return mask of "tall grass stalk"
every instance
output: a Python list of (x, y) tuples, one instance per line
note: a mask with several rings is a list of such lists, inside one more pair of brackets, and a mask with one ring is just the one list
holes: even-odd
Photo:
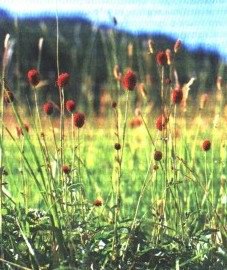
[[(118, 261), (120, 255), (119, 252), (120, 252), (119, 247), (118, 225), (119, 218), (121, 205), (121, 186), (122, 170), (124, 153), (125, 143), (126, 131), (128, 114), (129, 104), (129, 90), (126, 90), (125, 110), (125, 111), (122, 134), (122, 146), (120, 156), (118, 161), (119, 165), (117, 178), (116, 181), (116, 195), (115, 204), (114, 221), (114, 230), (113, 247), (115, 250), (116, 261)], [(118, 125), (117, 123), (117, 127), (118, 129)]]
[(1, 85), (0, 109), (0, 244), (0, 257), (3, 258), (4, 256), (2, 247), (3, 239), (2, 240), (3, 232), (2, 215), (3, 193), (3, 182), (4, 162), (4, 102), (5, 82), (5, 76), (6, 68), (8, 64), (8, 56), (9, 40), (10, 36), (8, 33), (5, 38), (4, 45), (3, 60), (2, 64)]

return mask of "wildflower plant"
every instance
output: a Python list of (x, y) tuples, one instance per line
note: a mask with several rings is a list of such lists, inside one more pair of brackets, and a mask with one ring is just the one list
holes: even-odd
[[(31, 68), (27, 73), (27, 79), (34, 93), (35, 105), (35, 118), (31, 107), (29, 121), (20, 113), (15, 103), (16, 97), (8, 86), (6, 68), (8, 64), (4, 57), (8, 49), (9, 36), (6, 37), (1, 78), (0, 150), (0, 264), (21, 269), (62, 269), (66, 267), (70, 269), (168, 269), (186, 267), (199, 269), (206, 259), (220, 267), (224, 266), (222, 258), (224, 247), (221, 251), (216, 248), (224, 246), (219, 243), (221, 237), (223, 244), (226, 237), (226, 207), (222, 202), (225, 198), (225, 180), (222, 176), (220, 192), (214, 190), (215, 165), (210, 166), (208, 160), (214, 160), (215, 138), (207, 137), (198, 148), (197, 142), (200, 135), (200, 123), (195, 130), (195, 137), (193, 146), (181, 138), (182, 134), (188, 132), (185, 114), (182, 114), (182, 104), (185, 106), (191, 82), (180, 86), (175, 68), (176, 54), (180, 52), (182, 43), (178, 39), (173, 48), (157, 51), (153, 40), (148, 40), (148, 55), (157, 65), (159, 88), (160, 105), (156, 114), (147, 110), (149, 103), (149, 89), (139, 71), (133, 68), (133, 57), (137, 47), (132, 42), (128, 44), (128, 67), (122, 74), (118, 61), (124, 60), (118, 57), (114, 31), (110, 32), (110, 45), (113, 50), (111, 59), (108, 63), (113, 90), (113, 101), (108, 103), (113, 115), (114, 129), (111, 128), (112, 121), (107, 121), (108, 128), (100, 131), (97, 127), (93, 133), (89, 128), (92, 124), (89, 115), (82, 112), (80, 101), (70, 98), (71, 92), (67, 92), (69, 99), (65, 100), (66, 93), (70, 86), (73, 74), (66, 72), (60, 73), (58, 17), (57, 22), (57, 44), (56, 55), (57, 77), (50, 85), (59, 94), (57, 102), (46, 100), (41, 106), (38, 101), (37, 92), (43, 74), (40, 68), (42, 39), (39, 43), (39, 53), (37, 69)], [(19, 190), (17, 198), (8, 186), (8, 167), (7, 158), (13, 159), (7, 154), (6, 135), (13, 145)], [(5, 118), (5, 108), (10, 108), (16, 123), (13, 133)], [(225, 167), (222, 162), (227, 160), (223, 146), (219, 171), (225, 173)], [(200, 104), (199, 112), (200, 121), (208, 96), (204, 96)], [(197, 148), (204, 157), (203, 161), (194, 158), (198, 155)], [(101, 38), (107, 53), (109, 52), (103, 33)], [(143, 98), (142, 106), (135, 105), (139, 96)], [(114, 133), (114, 141), (107, 136), (109, 130)], [(98, 169), (94, 170), (90, 164), (98, 164)], [(37, 209), (30, 209), (31, 204), (37, 204)], [(134, 115), (129, 123), (129, 115), (135, 111)], [(34, 199), (38, 193), (38, 204)], [(221, 91), (220, 81), (217, 88)], [(98, 134), (102, 134), (97, 142)], [(107, 174), (112, 170), (112, 176)], [(93, 154), (95, 158), (89, 158)]]

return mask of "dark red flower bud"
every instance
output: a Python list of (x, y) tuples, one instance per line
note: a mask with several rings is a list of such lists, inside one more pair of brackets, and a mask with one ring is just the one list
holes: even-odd
[(132, 128), (136, 128), (142, 125), (142, 120), (138, 117), (134, 117), (130, 122), (130, 127)]
[(162, 158), (162, 152), (160, 151), (155, 151), (154, 156), (154, 160), (156, 161), (160, 161)]
[(202, 149), (205, 151), (206, 151), (210, 150), (211, 146), (211, 144), (210, 140), (205, 140), (202, 145)]
[(85, 122), (85, 117), (84, 113), (76, 112), (76, 114), (75, 112), (73, 116), (74, 120), (74, 125), (78, 128), (84, 127), (83, 126)]
[(59, 75), (57, 81), (57, 83), (58, 87), (62, 88), (63, 87), (67, 84), (68, 84), (70, 77), (71, 76), (67, 73), (63, 73)]
[(99, 198), (97, 198), (93, 203), (93, 205), (99, 207), (103, 205), (103, 200)]
[(117, 150), (120, 150), (121, 148), (121, 147), (120, 143), (115, 143), (114, 147), (116, 151)]
[(181, 88), (179, 87), (175, 88), (172, 92), (172, 102), (175, 104), (180, 104), (183, 98), (183, 92)]
[(47, 115), (51, 115), (53, 113), (54, 107), (52, 102), (46, 102), (43, 106), (43, 110)]
[(153, 167), (153, 168), (155, 171), (159, 169), (159, 167), (156, 163)]
[(14, 97), (13, 93), (9, 90), (6, 90), (4, 93), (4, 100), (6, 103), (10, 103), (14, 101)]
[(161, 131), (166, 128), (167, 122), (168, 124), (168, 119), (165, 117), (167, 116), (161, 115), (156, 119), (156, 128)]
[[(16, 127), (18, 137), (21, 137), (19, 136), (24, 135), (22, 127)], [(24, 130), (26, 130), (28, 133), (29, 131), (29, 125), (28, 124), (24, 124), (24, 128), (23, 126)]]
[(63, 165), (62, 167), (62, 171), (66, 174), (69, 174), (71, 172), (71, 168), (67, 165)]
[(29, 83), (33, 86), (37, 86), (40, 80), (39, 77), (39, 73), (36, 69), (32, 69), (28, 71), (27, 75)]
[(66, 107), (67, 111), (71, 113), (75, 110), (76, 104), (77, 103), (73, 100), (67, 100), (66, 103)]
[(159, 51), (156, 56), (156, 60), (158, 64), (163, 66), (166, 65), (167, 65), (168, 58), (167, 57), (166, 52), (162, 51)]
[(130, 90), (130, 91), (134, 90), (135, 86), (136, 86), (137, 80), (135, 73), (130, 69), (128, 69), (124, 75), (123, 78), (122, 82), (123, 86), (126, 90)]
[(113, 101), (112, 103), (112, 107), (114, 110), (117, 106), (117, 102)]

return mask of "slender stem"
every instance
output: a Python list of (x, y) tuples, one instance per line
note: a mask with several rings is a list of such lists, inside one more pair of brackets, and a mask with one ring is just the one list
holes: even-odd
[(50, 117), (48, 117), (48, 118), (51, 128), (54, 141), (55, 150), (57, 155), (57, 159), (58, 158), (58, 154), (59, 150), (58, 148), (56, 136), (54, 128), (53, 123)]
[(164, 88), (164, 66), (162, 66), (161, 69), (161, 109), (163, 116), (165, 112), (165, 103)]
[[(120, 172), (121, 170), (122, 164), (124, 151), (125, 145), (125, 139), (126, 133), (127, 121), (128, 113), (129, 97), (129, 92), (127, 89), (126, 96), (125, 112), (124, 120), (123, 129), (122, 144), (121, 158), (120, 161)], [(121, 177), (121, 174), (120, 175)]]
[(4, 167), (3, 169), (4, 150), (4, 91), (5, 87), (4, 78), (4, 70), (3, 68), (2, 79), (1, 100), (1, 112), (0, 119), (1, 123), (0, 130), (0, 141), (1, 139), (0, 148), (0, 246), (1, 244), (0, 251), (0, 257), (3, 257), (3, 253), (2, 238), (3, 234), (2, 221), (2, 213), (3, 195), (3, 190), (2, 192), (3, 184), (3, 175)]
[[(205, 193), (204, 198), (208, 197), (209, 187), (210, 186), (208, 182), (208, 178), (207, 167), (207, 154), (206, 150), (204, 155), (205, 163)], [(202, 200), (205, 202), (205, 199)]]
[(42, 130), (41, 120), (39, 110), (38, 104), (38, 100), (37, 93), (36, 94), (37, 90), (36, 87), (33, 88), (34, 92), (35, 103), (36, 111), (36, 117), (35, 119), (37, 128), (39, 126), (40, 129)]
[(58, 14), (56, 10), (56, 56), (57, 72), (58, 77), (60, 73), (59, 62), (59, 25)]
[(126, 131), (127, 123), (129, 99), (129, 91), (127, 91), (126, 94), (125, 112), (123, 127), (122, 142), (122, 149), (120, 158), (119, 163), (119, 175), (117, 185), (118, 188), (117, 193), (117, 206), (119, 209), (120, 205), (121, 196), (120, 192), (122, 172), (123, 154), (124, 154), (125, 142)]
[(155, 149), (155, 143), (152, 137), (147, 125), (145, 120), (142, 114), (142, 112), (140, 115), (146, 130), (150, 139), (152, 144), (154, 147)]
[[(113, 249), (115, 249), (116, 261), (118, 260), (119, 256), (119, 249), (118, 240), (119, 242), (117, 230), (118, 230), (118, 220), (120, 211), (121, 201), (121, 185), (122, 169), (123, 153), (124, 155), (125, 142), (126, 130), (127, 124), (129, 96), (129, 91), (127, 90), (126, 94), (125, 113), (123, 127), (122, 142), (122, 146), (120, 158), (118, 153), (119, 161), (118, 159), (119, 166), (118, 171), (118, 175), (116, 183), (116, 206), (114, 216), (114, 234), (113, 245)], [(118, 130), (118, 121), (117, 124), (117, 132)]]
[(59, 171), (60, 169), (59, 175), (62, 181), (62, 186), (64, 183), (63, 176), (62, 167), (64, 163), (64, 89), (59, 87), (60, 106), (60, 162)]
[(75, 137), (74, 126), (74, 122), (73, 113), (71, 116), (71, 129), (72, 145), (72, 162), (71, 166), (73, 171), (72, 172), (72, 179), (74, 179), (74, 174), (75, 158)]
[(38, 50), (38, 57), (37, 66), (37, 70), (40, 71), (41, 58), (42, 52), (43, 42), (43, 38), (41, 38), (39, 39)]
[(80, 183), (81, 177), (80, 173), (81, 175), (80, 167), (80, 131), (78, 127), (77, 130), (77, 138), (78, 146), (77, 150), (78, 162), (78, 177)]
[(2, 239), (3, 235), (2, 213), (3, 195), (3, 189), (2, 191), (3, 185), (3, 178), (4, 166), (3, 168), (4, 160), (4, 101), (5, 81), (6, 69), (8, 62), (7, 58), (8, 48), (8, 44), (7, 38), (9, 38), (9, 36), (7, 33), (5, 40), (5, 45), (3, 57), (2, 71), (2, 75), (1, 82), (2, 80), (1, 86), (2, 86), (1, 90), (0, 105), (0, 257), (4, 258), (3, 248), (2, 243), (3, 243)]

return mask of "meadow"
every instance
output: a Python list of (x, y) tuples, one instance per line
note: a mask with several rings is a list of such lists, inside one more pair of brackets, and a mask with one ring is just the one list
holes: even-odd
[[(83, 112), (84, 106), (81, 102), (64, 96), (73, 73), (60, 72), (57, 44), (56, 58), (57, 66), (57, 77), (53, 83), (60, 102), (46, 101), (40, 104), (39, 99), (42, 70), (33, 67), (24, 75), (26, 83), (30, 85), (34, 107), (25, 98), (22, 106), (15, 105), (14, 91), (10, 89), (6, 71), (8, 63), (9, 37), (7, 35), (4, 48), (1, 87), (1, 143), (0, 176), (1, 196), (0, 211), (1, 269), (221, 269), (227, 269), (227, 203), (226, 184), (227, 164), (226, 113), (222, 80), (218, 78), (213, 94), (203, 94), (194, 100), (190, 95), (190, 89), (194, 82), (194, 78), (183, 84), (179, 83), (174, 60), (181, 47), (181, 41), (176, 41), (175, 46), (166, 51), (154, 50), (152, 40), (148, 41), (146, 54), (154, 56), (158, 71), (160, 106), (155, 108), (146, 91), (146, 83), (138, 80), (138, 74), (130, 66), (121, 71), (117, 65), (109, 65), (109, 72), (112, 77), (111, 93), (102, 97), (103, 112), (100, 118), (91, 112)], [(140, 100), (139, 106), (134, 100)]]

